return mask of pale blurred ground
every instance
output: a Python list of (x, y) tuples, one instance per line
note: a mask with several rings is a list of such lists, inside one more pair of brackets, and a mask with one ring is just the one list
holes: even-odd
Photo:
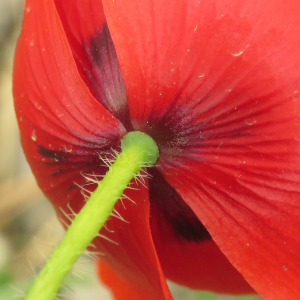
[[(51, 206), (43, 196), (37, 187), (35, 181), (25, 160), (19, 143), (18, 130), (13, 109), (12, 88), (12, 68), (15, 44), (20, 31), (23, 5), (23, 0), (0, 0), (0, 300), (20, 299), (32, 280), (33, 276), (45, 261), (45, 259), (61, 238), (63, 231), (54, 214)], [(67, 288), (62, 289), (63, 296), (59, 299), (68, 300), (106, 300), (111, 299), (109, 292), (99, 284), (94, 273), (94, 263), (87, 258), (83, 257), (75, 267), (76, 273), (80, 275), (82, 279), (74, 275), (67, 278), (66, 282)], [(206, 293), (198, 293), (172, 285), (175, 300), (190, 300), (195, 299), (212, 300), (239, 299), (230, 297), (213, 295)]]

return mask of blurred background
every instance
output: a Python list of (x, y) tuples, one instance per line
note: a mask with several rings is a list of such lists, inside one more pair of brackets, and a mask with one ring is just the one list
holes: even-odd
[[(51, 206), (43, 196), (37, 186), (24, 157), (20, 146), (17, 126), (13, 108), (12, 89), (12, 73), (14, 50), (21, 27), (22, 13), (25, 0), (0, 0), (0, 299), (7, 300), (22, 298), (36, 274), (43, 264), (55, 245), (59, 242), (63, 234), (62, 228), (54, 214)], [(110, 293), (96, 279), (93, 261), (86, 257), (82, 257), (76, 265), (73, 273), (66, 278), (66, 285), (62, 287), (60, 299), (67, 300), (112, 300)], [(192, 291), (169, 283), (175, 300), (259, 300), (259, 297), (234, 297), (218, 295), (209, 293)]]

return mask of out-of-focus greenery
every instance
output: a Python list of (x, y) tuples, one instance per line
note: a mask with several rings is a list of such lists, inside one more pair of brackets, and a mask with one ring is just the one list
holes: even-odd
[(253, 295), (249, 296), (235, 296), (223, 295), (202, 291), (196, 291), (181, 287), (172, 283), (169, 284), (174, 300), (261, 300), (263, 299), (258, 296)]
[(206, 292), (197, 292), (195, 298), (191, 298), (191, 299), (196, 300), (261, 300), (261, 298), (257, 296), (224, 296)]

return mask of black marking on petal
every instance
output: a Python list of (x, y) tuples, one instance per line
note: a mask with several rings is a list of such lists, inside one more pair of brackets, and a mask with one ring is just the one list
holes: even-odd
[[(110, 34), (107, 24), (108, 23), (104, 23), (101, 31), (99, 31), (97, 35), (91, 37), (90, 42), (89, 49), (90, 47), (90, 53), (93, 61), (101, 68), (102, 72), (103, 72), (107, 71), (105, 70), (107, 63), (107, 59), (111, 58), (109, 59), (117, 60), (117, 58), (115, 50)], [(117, 61), (115, 62), (111, 62), (113, 63), (117, 63)]]
[(68, 171), (68, 170), (57, 169), (52, 175), (54, 176), (62, 174)]
[(97, 45), (97, 41), (96, 37), (92, 37), (90, 40), (90, 51), (92, 59), (98, 66), (101, 66), (101, 58), (99, 46)]
[[(56, 162), (60, 162), (65, 161), (68, 159), (69, 155), (69, 153), (67, 153), (61, 150), (54, 150), (43, 147), (41, 146), (37, 146), (39, 147), (38, 152), (38, 153), (47, 158), (53, 159), (55, 163)], [(49, 164), (49, 162), (45, 162), (45, 164)]]
[(179, 237), (181, 237), (190, 242), (199, 242), (211, 239), (211, 236), (192, 210), (183, 200), (172, 186), (168, 184), (164, 178), (156, 169), (153, 168), (148, 171), (154, 177), (149, 180), (149, 189), (151, 208), (151, 212), (158, 211), (161, 218), (163, 218), (170, 223), (174, 230), (175, 234)]
[(98, 30), (96, 34), (90, 37), (89, 41), (85, 45), (85, 49), (88, 58), (91, 63), (91, 70), (85, 69), (85, 70), (91, 83), (92, 83), (96, 98), (108, 111), (122, 122), (127, 131), (133, 130), (130, 119), (125, 87), (121, 73), (115, 48), (106, 21), (100, 30)]
[(68, 189), (69, 191), (75, 189), (75, 188), (79, 188), (79, 186), (75, 184), (71, 184), (73, 185), (70, 185)]

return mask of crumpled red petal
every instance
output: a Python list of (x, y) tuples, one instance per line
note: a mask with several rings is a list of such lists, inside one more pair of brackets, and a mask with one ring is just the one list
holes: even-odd
[(159, 142), (161, 155), (159, 163), (163, 175), (198, 216), (224, 254), (257, 292), (267, 300), (287, 299), (298, 300), (300, 292), (300, 218), (300, 189), (300, 143), (299, 93), (300, 87), (300, 25), (299, 21), (300, 5), (298, 1), (290, 0), (260, 1), (177, 1), (175, 6), (168, 0), (130, 1), (125, 8), (123, 0), (104, 1), (104, 9), (116, 49), (125, 83), (130, 111), (135, 129), (141, 129), (151, 134)]
[(116, 208), (118, 214), (122, 218), (112, 217), (106, 224), (106, 228), (100, 232), (104, 237), (97, 238), (94, 242), (95, 247), (102, 253), (101, 260), (110, 267), (103, 265), (104, 271), (100, 272), (104, 282), (110, 286), (117, 300), (126, 299), (165, 300), (173, 300), (168, 289), (164, 275), (161, 269), (160, 265), (152, 239), (149, 222), (149, 215), (150, 207), (147, 187), (140, 184), (131, 186), (137, 190), (130, 189), (126, 190), (126, 195), (131, 200), (124, 198), (122, 203), (118, 202)]

